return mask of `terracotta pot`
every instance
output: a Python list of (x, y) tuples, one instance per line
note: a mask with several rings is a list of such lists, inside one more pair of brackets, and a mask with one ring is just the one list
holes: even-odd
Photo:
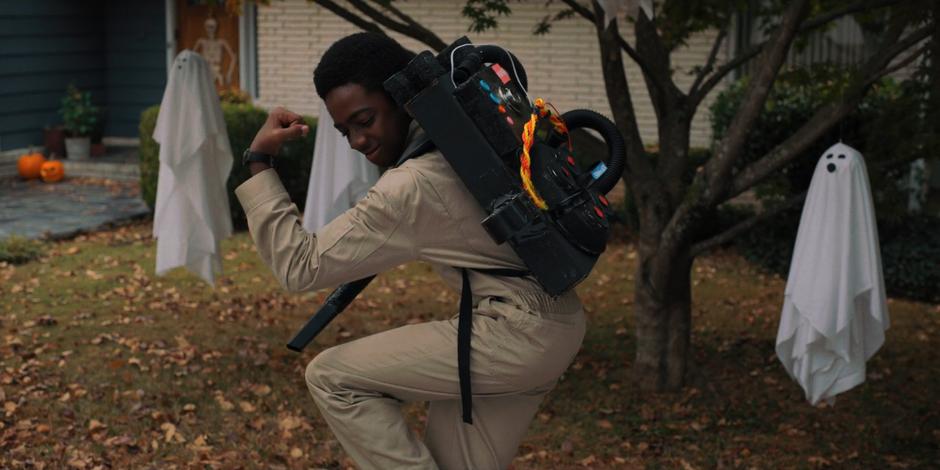
[(65, 131), (62, 125), (58, 125), (56, 126), (44, 128), (44, 146), (46, 150), (46, 156), (48, 157), (54, 154), (60, 158), (66, 158), (65, 139)]

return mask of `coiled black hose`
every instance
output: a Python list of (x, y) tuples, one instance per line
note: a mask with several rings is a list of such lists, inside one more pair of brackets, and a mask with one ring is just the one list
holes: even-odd
[(619, 181), (625, 168), (625, 141), (614, 123), (604, 116), (594, 111), (583, 109), (576, 109), (563, 113), (561, 117), (570, 131), (579, 128), (588, 128), (599, 132), (607, 145), (609, 157), (606, 163), (607, 169), (601, 177), (596, 180), (589, 186), (602, 194), (608, 193)]

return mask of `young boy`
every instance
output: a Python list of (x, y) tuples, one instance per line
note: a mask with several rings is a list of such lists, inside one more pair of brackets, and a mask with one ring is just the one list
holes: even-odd
[[(582, 305), (573, 290), (553, 299), (531, 278), (485, 274), (486, 269), (525, 270), (524, 264), (507, 244), (496, 245), (481, 225), (484, 212), (439, 152), (433, 151), (404, 160), (424, 139), (424, 132), (385, 92), (381, 83), (404, 67), (414, 55), (385, 35), (361, 32), (339, 40), (327, 50), (313, 73), (315, 86), (340, 132), (346, 136), (350, 145), (386, 171), (364, 199), (312, 236), (303, 230), (298, 212), (269, 164), (283, 142), (309, 132), (299, 115), (280, 108), (273, 110), (251, 145), (250, 165), (253, 176), (235, 191), (247, 214), (250, 231), (260, 254), (282, 284), (291, 291), (311, 291), (366, 277), (414, 260), (429, 262), (448, 284), (458, 289), (472, 284), (473, 304), (470, 373), (472, 388), (472, 425), (462, 420), (457, 353), (457, 318), (405, 326), (325, 349), (308, 364), (305, 376), (311, 395), (345, 451), (364, 469), (426, 468), (463, 469), (507, 469), (544, 395), (552, 389), (579, 349), (585, 331)], [(400, 410), (402, 402), (429, 401), (427, 425), (423, 442), (410, 431)]]

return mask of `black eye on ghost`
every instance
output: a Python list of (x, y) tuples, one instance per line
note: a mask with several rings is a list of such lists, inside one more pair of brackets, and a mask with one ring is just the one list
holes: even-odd
[[(830, 162), (827, 166), (827, 170), (831, 173), (835, 172), (837, 168), (835, 164)], [(832, 153), (826, 155), (826, 159), (830, 160), (834, 157)], [(846, 158), (845, 154), (839, 154), (837, 159), (844, 159)]]

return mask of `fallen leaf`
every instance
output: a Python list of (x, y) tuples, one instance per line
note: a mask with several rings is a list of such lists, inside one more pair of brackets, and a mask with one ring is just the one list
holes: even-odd
[(585, 458), (580, 461), (580, 465), (585, 466), (589, 466), (595, 464), (597, 460), (595, 456), (592, 454)]
[(107, 425), (106, 425), (99, 421), (95, 419), (91, 419), (89, 422), (88, 426), (88, 430), (93, 433), (107, 428)]
[(300, 418), (295, 416), (287, 416), (279, 421), (278, 425), (281, 430), (286, 431), (292, 430), (300, 427), (302, 422)]
[(239, 406), (242, 411), (246, 413), (251, 413), (255, 411), (256, 411), (256, 407), (249, 402), (244, 401), (240, 401)]

